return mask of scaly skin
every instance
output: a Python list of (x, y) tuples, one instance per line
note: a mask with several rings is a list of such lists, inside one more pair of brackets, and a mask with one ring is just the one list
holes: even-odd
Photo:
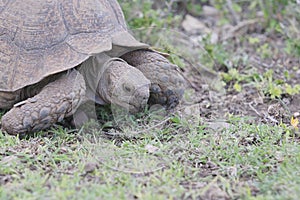
[(72, 70), (63, 75), (56, 80), (46, 85), (41, 91), (41, 92), (34, 96), (14, 105), (2, 118), (2, 130), (9, 134), (14, 135), (39, 131), (48, 128), (52, 125), (63, 120), (64, 118), (72, 115), (80, 104), (82, 100), (85, 96), (85, 83), (83, 78), (81, 74), (75, 70)]
[(178, 67), (176, 65), (172, 64), (163, 56), (158, 53), (154, 52), (150, 50), (137, 50), (125, 54), (121, 57), (129, 64), (135, 67), (141, 71), (151, 82), (149, 104), (159, 104), (164, 106), (168, 109), (171, 109), (178, 105), (179, 101), (182, 97), (186, 86), (186, 81), (182, 76), (177, 70)]

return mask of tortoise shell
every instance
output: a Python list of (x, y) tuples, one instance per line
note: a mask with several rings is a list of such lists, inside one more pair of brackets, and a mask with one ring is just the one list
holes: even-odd
[(106, 52), (111, 56), (117, 57), (130, 50), (147, 47), (148, 46), (135, 40), (132, 35), (128, 32), (121, 8), (116, 0), (2, 0), (0, 3), (0, 91), (12, 92), (39, 82), (50, 75), (70, 69), (78, 65), (94, 55), (101, 53)]

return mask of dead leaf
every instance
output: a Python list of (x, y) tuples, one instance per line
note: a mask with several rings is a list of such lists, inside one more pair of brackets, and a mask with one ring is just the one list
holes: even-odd
[(158, 151), (159, 149), (159, 148), (149, 144), (148, 143), (145, 147), (146, 150), (150, 153), (154, 153)]
[(294, 118), (292, 115), (291, 120), (290, 122), (292, 126), (296, 129), (298, 129), (298, 126), (299, 122), (298, 118)]

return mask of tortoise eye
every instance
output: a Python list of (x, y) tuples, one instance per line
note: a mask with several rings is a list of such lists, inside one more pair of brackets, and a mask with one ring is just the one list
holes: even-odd
[(128, 86), (130, 85), (124, 84), (123, 83), (123, 87), (124, 91), (128, 92), (132, 92), (132, 87)]

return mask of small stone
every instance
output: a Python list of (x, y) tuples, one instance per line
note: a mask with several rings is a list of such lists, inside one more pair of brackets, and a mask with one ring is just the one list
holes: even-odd
[(192, 34), (201, 33), (210, 33), (212, 32), (206, 25), (196, 18), (190, 15), (186, 15), (186, 16), (183, 22), (182, 21), (182, 26), (185, 31)]
[(87, 173), (91, 173), (95, 171), (98, 167), (98, 164), (93, 162), (89, 163), (86, 163), (84, 167), (84, 171)]
[(292, 115), (296, 118), (300, 116), (300, 113), (298, 112), (296, 112)]
[(203, 12), (203, 15), (208, 16), (218, 16), (220, 14), (218, 10), (215, 8), (211, 6), (204, 5), (202, 8)]
[(217, 44), (219, 40), (219, 35), (216, 33), (215, 32), (211, 33), (210, 43), (211, 42), (213, 44)]
[(159, 149), (159, 148), (149, 144), (148, 143), (145, 147), (146, 150), (150, 153), (154, 153), (160, 150)]

